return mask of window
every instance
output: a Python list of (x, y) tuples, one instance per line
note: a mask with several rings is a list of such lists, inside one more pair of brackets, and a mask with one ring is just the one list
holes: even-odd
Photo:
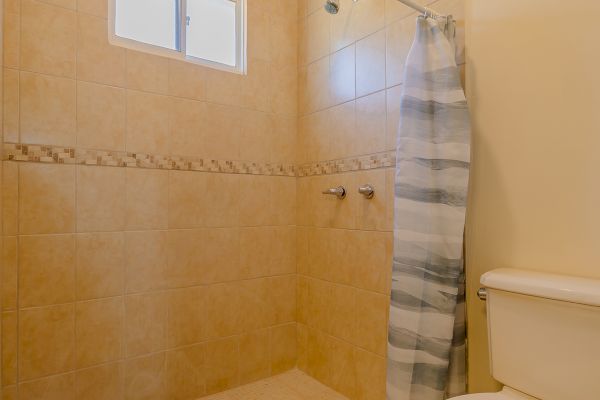
[(241, 73), (245, 72), (245, 0), (108, 0), (110, 5), (109, 32), (109, 41), (113, 44), (136, 50), (197, 63), (224, 70)]

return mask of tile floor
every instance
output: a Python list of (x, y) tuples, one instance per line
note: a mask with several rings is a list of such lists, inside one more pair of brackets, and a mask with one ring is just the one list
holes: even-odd
[(347, 400), (347, 398), (338, 393), (298, 370), (293, 370), (283, 374), (272, 377), (236, 388), (228, 391), (202, 398), (202, 400), (309, 400)]

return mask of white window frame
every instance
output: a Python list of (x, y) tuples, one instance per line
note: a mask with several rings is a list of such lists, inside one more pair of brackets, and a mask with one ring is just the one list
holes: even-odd
[(226, 0), (236, 3), (236, 65), (232, 66), (196, 57), (186, 55), (186, 20), (187, 0), (175, 0), (179, 15), (178, 34), (176, 41), (179, 45), (180, 49), (176, 50), (166, 48), (134, 40), (116, 35), (115, 23), (116, 17), (116, 0), (107, 0), (109, 4), (108, 7), (108, 40), (110, 44), (142, 52), (196, 64), (224, 71), (240, 74), (246, 74), (247, 70), (246, 55), (247, 39), (246, 28), (246, 0)]

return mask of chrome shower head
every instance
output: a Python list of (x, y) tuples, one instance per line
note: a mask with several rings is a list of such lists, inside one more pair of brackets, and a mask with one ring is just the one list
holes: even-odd
[(325, 9), (328, 13), (333, 14), (337, 14), (339, 11), (340, 6), (339, 5), (339, 0), (327, 0), (324, 6)]

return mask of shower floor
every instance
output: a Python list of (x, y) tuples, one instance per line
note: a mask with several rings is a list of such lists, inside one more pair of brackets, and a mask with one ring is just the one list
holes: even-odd
[(202, 398), (202, 400), (308, 400), (349, 400), (345, 397), (298, 370), (293, 370), (288, 372), (220, 393)]

